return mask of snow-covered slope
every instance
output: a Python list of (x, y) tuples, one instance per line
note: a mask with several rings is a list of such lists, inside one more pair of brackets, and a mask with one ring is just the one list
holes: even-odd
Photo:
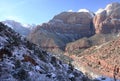
[(99, 9), (97, 9), (99, 10), (94, 13), (97, 14), (104, 12), (103, 11), (105, 10), (101, 8)]
[(3, 23), (14, 30), (22, 35), (26, 36), (27, 35), (28, 35), (32, 28), (36, 26), (37, 25), (32, 24), (34, 25), (26, 24), (22, 24), (19, 22), (12, 20), (6, 20), (1, 22), (3, 22)]
[[(119, 9), (120, 3), (118, 2), (114, 2), (109, 4), (104, 8), (97, 9), (99, 10), (95, 12), (96, 15), (102, 13), (104, 11), (105, 11), (107, 16), (108, 16), (112, 15), (110, 14), (114, 12), (119, 13), (119, 11), (120, 7)], [(118, 12), (116, 12), (117, 9)]]
[(49, 54), (45, 51), (43, 51), (35, 45), (26, 40), (25, 38), (21, 36), (17, 33), (15, 32), (10, 28), (1, 23), (0, 24), (0, 81), (90, 81), (89, 79), (84, 76), (82, 72), (80, 72), (73, 68), (73, 66), (71, 65), (66, 64), (52, 56), (52, 54)]

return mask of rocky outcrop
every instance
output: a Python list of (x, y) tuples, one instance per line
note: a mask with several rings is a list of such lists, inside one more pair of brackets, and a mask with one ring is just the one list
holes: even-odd
[(51, 20), (47, 23), (43, 23), (42, 25), (38, 25), (32, 32), (29, 36), (28, 39), (34, 43), (39, 45), (44, 48), (50, 51), (50, 50), (54, 51), (53, 50), (59, 49), (64, 51), (65, 49), (66, 44), (70, 42), (74, 41), (83, 37), (89, 37), (94, 34), (94, 29), (92, 21), (93, 17), (93, 13), (91, 16), (91, 13), (87, 12), (63, 12), (57, 15)]
[(70, 55), (75, 55), (79, 56), (81, 53), (82, 52), (87, 49), (93, 46), (100, 45), (109, 41), (118, 37), (120, 35), (118, 34), (96, 34), (88, 38), (85, 37), (75, 41), (68, 43), (67, 44), (65, 48), (65, 53), (66, 53)]
[(77, 55), (83, 51), (84, 50), (90, 47), (91, 45), (90, 40), (89, 42), (88, 38), (83, 38), (81, 39), (80, 39), (76, 41), (69, 43), (66, 45), (65, 52), (69, 54), (70, 56), (72, 54)]
[(96, 16), (95, 16), (93, 21), (95, 28), (97, 34), (104, 33), (104, 34), (113, 33), (118, 33), (120, 30), (120, 3), (113, 3), (108, 5), (107, 4), (106, 8), (97, 13)]
[(90, 81), (83, 73), (75, 69), (74, 68), (73, 66), (66, 64), (62, 61), (61, 61), (55, 57), (45, 51), (41, 50), (41, 48), (37, 48), (39, 47), (32, 43), (31, 43), (14, 31), (10, 28), (6, 26), (1, 23), (0, 24), (0, 81)]

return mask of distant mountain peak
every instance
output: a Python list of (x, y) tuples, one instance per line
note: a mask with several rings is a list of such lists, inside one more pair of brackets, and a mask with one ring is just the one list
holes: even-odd
[(22, 35), (26, 35), (24, 36), (28, 35), (28, 34), (31, 30), (32, 28), (36, 26), (35, 24), (29, 25), (31, 24), (23, 24), (17, 21), (13, 20), (6, 20), (1, 22), (3, 23), (14, 30)]

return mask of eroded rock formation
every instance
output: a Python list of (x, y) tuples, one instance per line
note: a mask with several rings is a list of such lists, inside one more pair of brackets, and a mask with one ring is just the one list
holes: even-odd
[(89, 37), (95, 33), (94, 30), (93, 24), (92, 22), (93, 16), (94, 15), (88, 12), (64, 12), (62, 13), (61, 13), (57, 15), (51, 20), (47, 23), (43, 23), (42, 25), (38, 25), (32, 32), (29, 36), (28, 39), (34, 43), (39, 45), (43, 48), (48, 50), (49, 51), (53, 51), (55, 52), (59, 50), (59, 49), (64, 51), (65, 49), (66, 44), (70, 42), (74, 41), (83, 37)]
[(102, 33), (106, 34), (111, 33), (116, 33), (120, 31), (120, 3), (113, 3), (108, 5), (107, 4), (106, 8), (101, 11), (102, 12), (97, 13), (95, 17), (94, 18), (93, 22), (95, 27), (96, 33), (99, 33), (97, 34)]

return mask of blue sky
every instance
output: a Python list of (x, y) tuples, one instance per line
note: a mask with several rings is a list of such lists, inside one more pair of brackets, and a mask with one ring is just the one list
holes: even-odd
[(92, 11), (95, 12), (100, 8), (105, 8), (106, 5), (113, 2), (120, 2), (120, 0), (0, 0), (0, 21), (7, 19), (15, 20), (20, 22), (24, 23), (28, 24), (27, 23), (31, 24), (35, 23), (36, 24), (40, 24), (44, 22), (46, 22), (53, 18), (53, 16), (64, 11), (72, 10), (74, 11), (78, 11), (80, 9), (87, 9)]

